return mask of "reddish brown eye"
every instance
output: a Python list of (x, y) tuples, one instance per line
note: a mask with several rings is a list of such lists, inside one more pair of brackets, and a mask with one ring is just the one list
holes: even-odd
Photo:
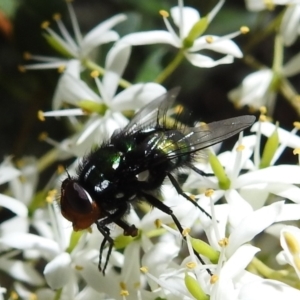
[(67, 201), (70, 208), (77, 212), (84, 214), (89, 213), (92, 211), (92, 200), (88, 193), (77, 183), (76, 182), (70, 181), (66, 186), (64, 192), (65, 201)]
[(61, 198), (60, 202), (62, 215), (68, 220), (73, 223), (73, 227), (75, 231), (85, 229), (90, 226), (99, 219), (101, 215), (100, 210), (89, 194), (75, 179), (68, 178), (63, 181), (61, 191)]

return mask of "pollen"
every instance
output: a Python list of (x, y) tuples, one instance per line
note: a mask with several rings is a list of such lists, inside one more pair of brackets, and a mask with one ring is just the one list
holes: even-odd
[(126, 283), (121, 281), (119, 284), (122, 290), (127, 290)]
[(229, 243), (229, 242), (228, 238), (224, 238), (219, 241), (218, 242), (219, 246), (222, 247), (226, 247)]
[(27, 51), (26, 50), (23, 54), (23, 58), (26, 60), (30, 60), (31, 58), (31, 53)]
[(187, 268), (192, 270), (196, 268), (197, 264), (194, 262), (190, 262), (186, 264), (186, 266)]
[(296, 121), (293, 123), (293, 125), (295, 128), (300, 129), (300, 122)]
[(36, 294), (32, 293), (30, 294), (28, 299), (31, 300), (37, 300), (38, 299)]
[(58, 21), (56, 20), (61, 20), (61, 14), (59, 13), (54, 13), (56, 14), (53, 14), (52, 18), (54, 19), (52, 20)]
[(212, 189), (207, 189), (205, 192), (205, 196), (207, 197), (211, 197), (214, 193), (214, 190)]
[(43, 132), (39, 135), (38, 140), (41, 141), (45, 141), (48, 137), (48, 133), (47, 132)]
[(92, 78), (96, 78), (99, 77), (100, 73), (98, 72), (100, 71), (94, 70), (90, 73), (90, 75)]
[(19, 299), (19, 298), (18, 294), (14, 291), (13, 290), (10, 294), (10, 298), (13, 300), (15, 300)]
[(82, 266), (78, 265), (76, 265), (75, 268), (76, 270), (80, 271), (84, 269)]
[(46, 29), (50, 26), (50, 22), (49, 21), (45, 21), (41, 23), (41, 27), (42, 29)]
[(59, 66), (57, 70), (59, 74), (63, 73), (65, 71), (66, 67), (65, 65), (60, 65), (62, 66)]
[(242, 34), (246, 34), (249, 33), (250, 30), (249, 27), (245, 26), (241, 26), (243, 27), (240, 27), (240, 31)]
[(218, 281), (219, 277), (218, 276), (214, 274), (214, 275), (211, 276), (210, 281), (211, 284), (214, 284)]
[(294, 156), (295, 155), (299, 155), (300, 153), (300, 148), (295, 148), (293, 151)]
[(129, 294), (128, 290), (123, 290), (123, 288), (120, 292), (120, 295), (123, 296), (129, 296)]
[(24, 73), (26, 72), (26, 68), (22, 65), (18, 65), (18, 68), (19, 72)]
[(264, 115), (267, 113), (267, 108), (265, 106), (261, 106), (259, 109), (260, 113)]
[(39, 110), (37, 114), (38, 119), (43, 122), (44, 120), (45, 122), (45, 119), (43, 111)]
[(207, 36), (205, 39), (208, 44), (210, 44), (214, 42), (214, 40), (212, 36)]
[(51, 204), (52, 202), (53, 204), (53, 200), (54, 200), (57, 193), (57, 191), (58, 190), (54, 189), (49, 191), (47, 196), (46, 198), (46, 202)]
[(63, 174), (65, 171), (65, 169), (63, 165), (58, 165), (57, 170), (56, 169), (57, 174)]
[(156, 227), (157, 228), (161, 228), (162, 224), (161, 220), (160, 219), (156, 219), (154, 223)]
[(264, 115), (260, 115), (259, 117), (259, 121), (262, 122), (263, 122), (267, 121), (267, 117)]
[(189, 228), (187, 228), (182, 231), (182, 235), (185, 237), (190, 233), (191, 229)]
[(148, 268), (145, 266), (144, 266), (140, 268), (140, 271), (144, 273), (148, 273)]
[(164, 10), (160, 10), (159, 13), (162, 17), (167, 18), (169, 17), (169, 13), (168, 12)]
[(237, 152), (240, 152), (244, 150), (245, 148), (245, 146), (243, 145), (239, 145), (236, 149)]

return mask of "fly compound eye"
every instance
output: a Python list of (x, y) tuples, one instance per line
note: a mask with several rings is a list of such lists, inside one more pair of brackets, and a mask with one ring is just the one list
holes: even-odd
[(73, 227), (75, 231), (85, 229), (89, 227), (100, 218), (101, 213), (99, 208), (93, 200), (87, 191), (78, 183), (73, 179), (66, 178), (62, 184), (61, 196), (61, 200), (60, 202), (62, 215), (67, 219), (73, 223)]

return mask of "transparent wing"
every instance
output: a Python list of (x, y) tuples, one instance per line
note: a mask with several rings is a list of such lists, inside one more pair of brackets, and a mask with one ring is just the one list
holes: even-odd
[(172, 89), (166, 93), (152, 101), (147, 105), (139, 110), (134, 116), (130, 122), (121, 132), (126, 135), (130, 135), (140, 130), (152, 127), (156, 127), (161, 124), (162, 125), (165, 121), (166, 115), (167, 117), (167, 112), (173, 105), (180, 90), (180, 88), (178, 87)]
[[(178, 130), (182, 133), (175, 142), (179, 145), (178, 148), (171, 151), (164, 150), (166, 154), (164, 160), (170, 160), (179, 156), (185, 155), (188, 153), (192, 153), (208, 147), (218, 143), (225, 140), (234, 135), (240, 132), (250, 126), (254, 123), (256, 118), (253, 116), (248, 115), (232, 118), (201, 125), (196, 127), (185, 127)], [(173, 136), (172, 134), (173, 130), (168, 131), (168, 135)]]

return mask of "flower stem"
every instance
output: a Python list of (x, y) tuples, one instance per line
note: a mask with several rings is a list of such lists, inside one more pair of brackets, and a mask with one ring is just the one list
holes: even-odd
[(157, 78), (153, 81), (157, 83), (161, 83), (165, 81), (173, 72), (178, 66), (180, 64), (184, 57), (184, 51), (182, 50), (180, 50), (174, 58), (168, 65), (157, 77)]

